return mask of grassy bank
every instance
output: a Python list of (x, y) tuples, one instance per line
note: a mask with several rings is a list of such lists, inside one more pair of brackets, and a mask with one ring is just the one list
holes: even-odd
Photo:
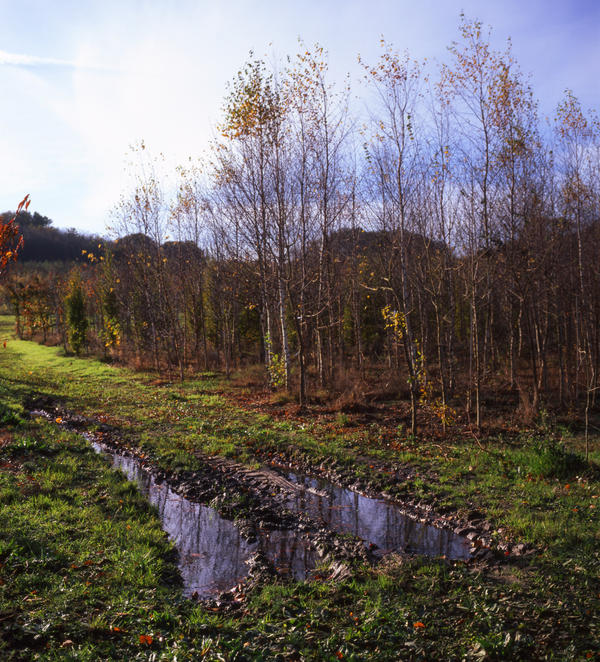
[[(156, 378), (92, 360), (64, 356), (61, 350), (12, 339), (10, 318), (3, 318), (0, 329), (0, 421), (0, 656), (11, 659), (203, 659), (477, 659), (593, 659), (599, 649), (600, 565), (600, 483), (597, 472), (582, 460), (576, 440), (561, 440), (549, 432), (483, 445), (467, 439), (447, 444), (424, 440), (418, 442), (372, 427), (353, 426), (347, 419), (301, 423), (290, 420), (273, 421), (269, 416), (237, 407), (231, 389), (216, 376), (204, 375), (183, 385), (158, 383)], [(301, 455), (315, 463), (335, 461), (342, 471), (401, 495), (414, 496), (442, 507), (480, 511), (493, 523), (498, 540), (508, 538), (534, 545), (540, 553), (493, 568), (474, 568), (439, 560), (391, 558), (375, 568), (365, 567), (344, 582), (272, 583), (254, 589), (237, 612), (225, 613), (181, 598), (173, 552), (154, 513), (137, 493), (77, 436), (44, 421), (24, 419), (22, 403), (29, 397), (44, 395), (60, 399), (68, 409), (119, 425), (126, 438), (150, 451), (165, 468), (195, 468), (194, 451), (227, 455), (252, 465), (260, 453)], [(385, 467), (406, 462), (413, 468), (400, 483), (391, 480)], [(592, 459), (599, 459), (597, 440), (592, 445)]]

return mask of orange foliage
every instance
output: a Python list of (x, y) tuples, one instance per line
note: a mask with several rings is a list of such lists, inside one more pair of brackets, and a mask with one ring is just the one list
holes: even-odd
[(29, 195), (26, 195), (24, 199), (19, 203), (14, 217), (4, 224), (0, 223), (0, 273), (2, 273), (7, 265), (12, 260), (16, 260), (17, 255), (23, 244), (23, 238), (16, 223), (16, 216), (22, 211), (27, 211), (29, 207), (30, 203)]

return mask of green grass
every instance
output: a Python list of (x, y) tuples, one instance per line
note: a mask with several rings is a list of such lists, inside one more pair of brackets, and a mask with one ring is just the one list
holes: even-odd
[[(243, 410), (234, 404), (231, 388), (216, 375), (206, 375), (182, 384), (153, 385), (154, 377), (90, 359), (65, 357), (61, 350), (12, 339), (10, 318), (0, 320), (0, 659), (66, 659), (89, 660), (180, 659), (449, 660), (585, 660), (599, 652), (600, 562), (600, 483), (597, 470), (583, 461), (577, 441), (529, 434), (517, 442), (488, 442), (483, 448), (468, 439), (446, 444), (427, 440), (390, 442), (389, 433), (376, 427), (346, 429), (347, 419), (302, 425)], [(133, 487), (88, 448), (83, 439), (44, 421), (25, 418), (23, 400), (33, 395), (55, 396), (72, 410), (118, 424), (132, 443), (143, 445), (156, 462), (170, 468), (195, 468), (194, 451), (227, 455), (253, 465), (259, 452), (305, 456), (316, 462), (334, 462), (351, 477), (369, 480), (396, 493), (465, 511), (480, 510), (493, 522), (497, 537), (534, 544), (541, 553), (529, 560), (477, 571), (461, 563), (448, 564), (436, 560), (391, 558), (375, 568), (359, 567), (351, 578), (335, 582), (286, 583), (277, 581), (254, 588), (240, 609), (228, 614), (182, 598), (172, 549), (154, 513)], [(384, 464), (410, 462), (416, 475), (397, 485), (380, 469)], [(591, 459), (600, 460), (598, 440), (593, 438)], [(140, 642), (140, 636), (152, 636), (152, 644)]]

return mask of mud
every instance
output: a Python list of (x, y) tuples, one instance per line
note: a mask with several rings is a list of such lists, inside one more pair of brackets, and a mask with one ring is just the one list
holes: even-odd
[(398, 503), (363, 490), (334, 483), (326, 477), (304, 473), (301, 467), (279, 462), (254, 470), (227, 459), (197, 454), (198, 468), (193, 471), (171, 471), (160, 467), (160, 458), (148, 456), (147, 452), (125, 445), (117, 429), (71, 413), (53, 403), (38, 399), (29, 402), (30, 413), (60, 420), (62, 425), (82, 433), (135, 483), (157, 508), (165, 529), (179, 549), (181, 573), (187, 595), (207, 597), (229, 591), (230, 600), (254, 583), (277, 574), (296, 580), (310, 579), (316, 575), (329, 578), (349, 576), (355, 563), (375, 562), (390, 551), (405, 554), (422, 554), (467, 562), (491, 562), (528, 551), (493, 545), (489, 525), (480, 513), (471, 513), (469, 518), (460, 520), (450, 515), (438, 515), (429, 504)]

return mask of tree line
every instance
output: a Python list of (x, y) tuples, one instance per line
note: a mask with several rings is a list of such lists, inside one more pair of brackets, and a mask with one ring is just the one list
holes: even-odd
[(365, 110), (359, 109), (348, 84), (336, 85), (329, 79), (327, 54), (321, 47), (305, 48), (278, 67), (252, 56), (230, 84), (217, 134), (207, 155), (178, 168), (166, 181), (142, 142), (136, 148), (135, 184), (114, 209), (113, 226), (116, 240), (82, 250), (88, 264), (69, 273), (13, 274), (6, 284), (21, 334), (53, 333), (76, 352), (95, 342), (107, 356), (136, 359), (184, 379), (189, 370), (223, 369), (228, 373), (244, 364), (261, 363), (271, 387), (289, 390), (302, 406), (319, 391), (351, 391), (356, 384), (388, 383), (410, 402), (410, 429), (416, 434), (421, 411), (435, 418), (444, 430), (459, 415), (478, 428), (485, 422), (486, 401), (506, 395), (524, 417), (535, 418), (542, 405), (579, 411), (587, 420), (594, 407), (600, 364), (599, 212), (600, 190), (600, 126), (595, 113), (585, 113), (574, 94), (567, 90), (551, 121), (541, 121), (536, 100), (508, 45), (502, 52), (491, 47), (489, 32), (477, 21), (462, 20), (459, 40), (449, 47), (449, 59), (434, 72), (382, 41), (379, 60), (362, 61)]
[(22, 240), (22, 245), (18, 253), (18, 262), (46, 262), (50, 263), (83, 261), (82, 249), (92, 250), (97, 246), (99, 238), (82, 234), (75, 229), (63, 230), (53, 227), (51, 219), (36, 212), (31, 213), (27, 210), (23, 209), (14, 214), (10, 212), (0, 213), (0, 227), (7, 225), (12, 221), (14, 225), (18, 227)]

